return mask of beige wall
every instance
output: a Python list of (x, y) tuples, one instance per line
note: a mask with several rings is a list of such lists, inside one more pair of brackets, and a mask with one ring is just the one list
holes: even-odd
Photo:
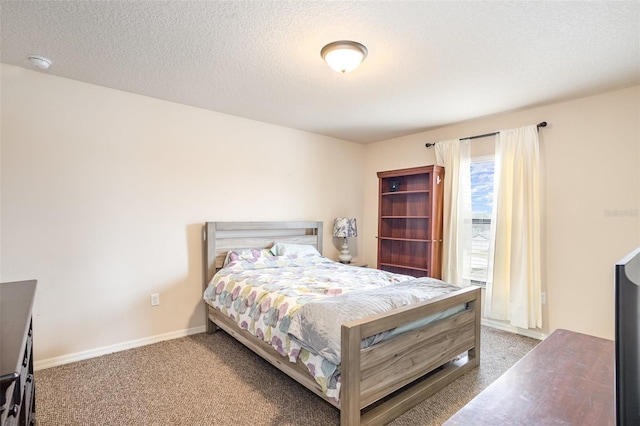
[[(332, 218), (344, 215), (358, 218), (359, 235), (351, 252), (375, 267), (377, 223), (377, 171), (430, 164), (435, 162), (434, 149), (426, 149), (423, 143), (548, 121), (550, 126), (540, 132), (545, 174), (544, 245), (545, 332), (561, 327), (610, 338), (613, 330), (612, 264), (640, 243), (640, 178), (640, 86), (577, 100), (490, 117), (370, 145), (361, 145), (68, 80), (3, 64), (1, 68), (0, 200), (0, 260), (2, 281), (36, 278), (40, 281), (33, 313), (37, 338), (36, 361), (203, 326), (205, 313), (201, 301), (201, 224), (207, 220), (322, 220), (325, 224), (325, 255), (335, 258), (341, 242), (331, 240)], [(150, 308), (149, 294), (160, 292), (161, 306)], [(476, 141), (473, 150), (482, 150), (487, 141)], [(615, 216), (606, 212), (629, 211)]]
[[(336, 259), (341, 241), (332, 242), (331, 225), (336, 216), (362, 217), (362, 182), (364, 145), (357, 144), (91, 85), (3, 64), (1, 68), (1, 168), (2, 282), (34, 278), (39, 280), (34, 312), (35, 361), (101, 348), (205, 325), (202, 296), (201, 225), (208, 220), (322, 220), (325, 225), (325, 255)], [(159, 292), (161, 305), (151, 308), (149, 294)]]
[[(548, 303), (544, 308), (544, 333), (563, 328), (613, 339), (613, 264), (640, 244), (640, 90), (638, 86), (582, 99), (492, 116), (409, 136), (381, 142), (367, 146), (364, 180), (364, 226), (361, 232), (366, 260), (373, 265), (376, 261), (377, 171), (435, 163), (434, 149), (425, 149), (424, 143), (479, 134), (547, 121), (550, 126), (540, 131), (541, 153), (544, 172), (543, 245), (543, 291), (547, 292)], [(487, 144), (479, 140), (471, 143)]]

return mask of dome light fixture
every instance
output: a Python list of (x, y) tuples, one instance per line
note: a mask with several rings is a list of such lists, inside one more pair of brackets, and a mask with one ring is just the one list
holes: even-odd
[(321, 49), (321, 56), (326, 61), (330, 68), (338, 72), (345, 73), (352, 71), (358, 67), (362, 61), (366, 58), (368, 51), (366, 47), (360, 43), (353, 41), (341, 40), (343, 41), (336, 41), (328, 44)]
[(40, 69), (45, 70), (49, 68), (52, 63), (53, 62), (49, 59), (45, 57), (37, 55), (32, 55), (28, 57), (28, 61), (31, 65)]

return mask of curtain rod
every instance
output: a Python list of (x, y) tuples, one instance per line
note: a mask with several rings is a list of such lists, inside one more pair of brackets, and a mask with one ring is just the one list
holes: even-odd
[[(461, 140), (466, 139), (475, 139), (493, 136), (499, 133), (500, 132), (493, 132), (489, 133), (462, 138), (460, 138)], [(547, 122), (543, 121), (543, 122), (537, 124), (537, 128), (545, 127), (547, 126)], [(435, 145), (437, 143), (435, 142), (433, 143), (427, 143), (424, 145), (428, 148)]]

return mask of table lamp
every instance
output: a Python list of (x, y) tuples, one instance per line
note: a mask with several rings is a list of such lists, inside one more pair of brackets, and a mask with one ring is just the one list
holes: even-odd
[(333, 237), (339, 237), (344, 238), (344, 242), (341, 248), (341, 253), (338, 257), (339, 261), (347, 264), (351, 262), (352, 257), (349, 252), (347, 240), (348, 237), (356, 237), (357, 233), (356, 218), (343, 218), (337, 218), (334, 220)]

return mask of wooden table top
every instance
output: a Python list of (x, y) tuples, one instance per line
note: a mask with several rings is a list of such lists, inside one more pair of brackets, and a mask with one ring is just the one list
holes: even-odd
[(615, 424), (614, 385), (614, 342), (584, 334), (558, 329), (447, 421), (445, 425), (582, 425), (594, 425), (603, 426)]

